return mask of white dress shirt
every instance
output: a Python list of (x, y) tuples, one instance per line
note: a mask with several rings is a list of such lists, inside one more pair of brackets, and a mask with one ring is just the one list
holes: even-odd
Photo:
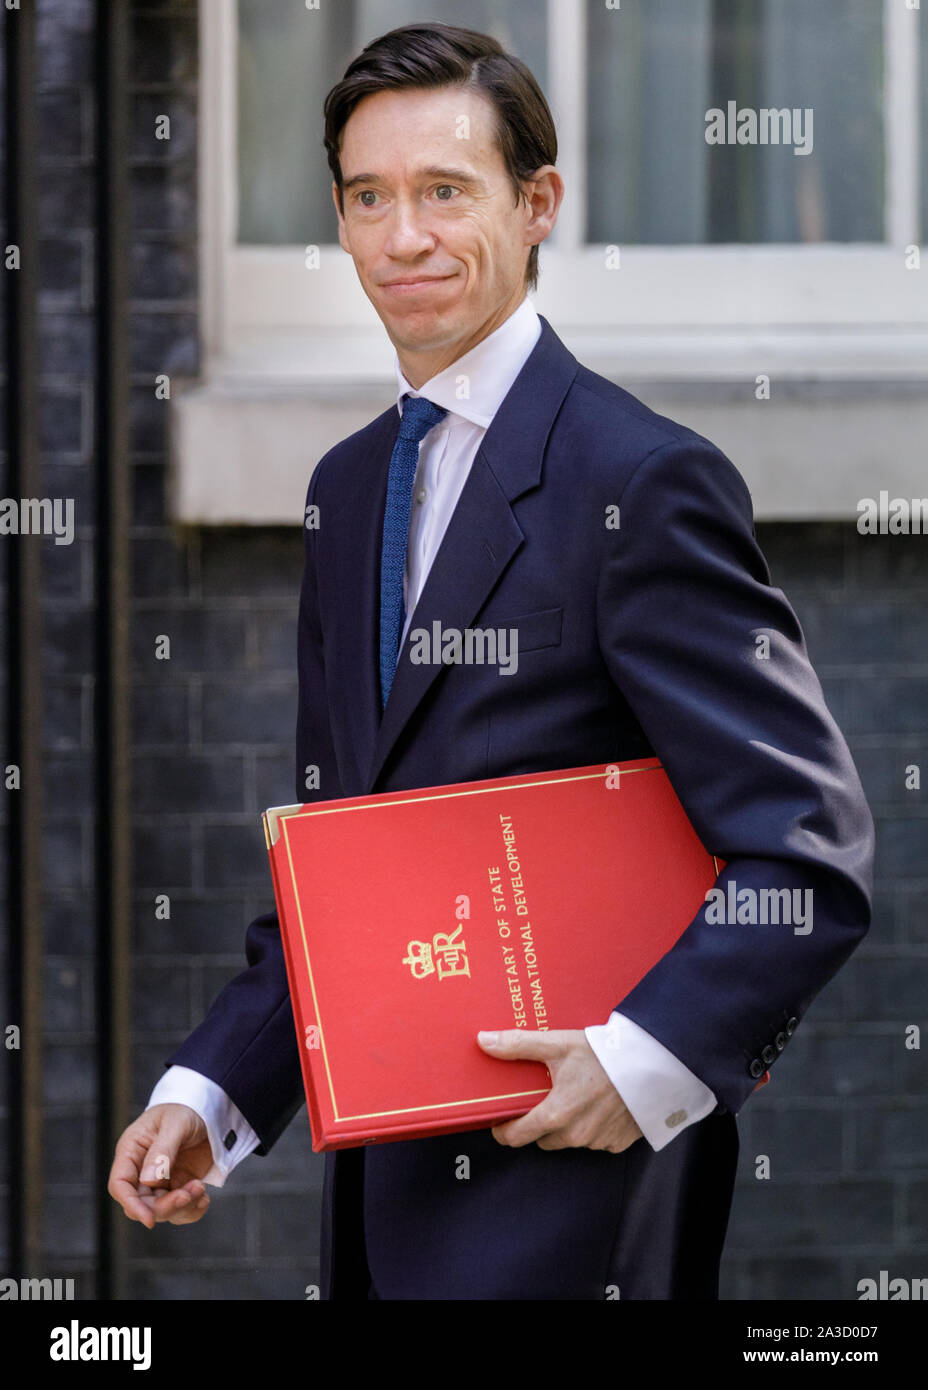
[[(414, 483), (404, 582), (406, 618), (402, 636), (405, 640), (414, 611), (482, 438), (541, 334), (540, 320), (530, 301), (525, 297), (508, 319), (452, 365), (435, 375), (417, 391), (406, 380), (396, 357), (397, 409), (402, 414), (402, 395), (423, 395), (448, 413), (428, 432), (419, 447), (419, 460)], [(659, 1150), (686, 1127), (713, 1112), (717, 1101), (712, 1091), (656, 1039), (616, 1009), (605, 1023), (584, 1029), (590, 1045), (653, 1150)], [(230, 1171), (261, 1142), (231, 1100), (217, 1084), (186, 1066), (169, 1067), (152, 1091), (148, 1106), (173, 1101), (191, 1106), (206, 1122), (214, 1163), (204, 1181), (220, 1187)]]

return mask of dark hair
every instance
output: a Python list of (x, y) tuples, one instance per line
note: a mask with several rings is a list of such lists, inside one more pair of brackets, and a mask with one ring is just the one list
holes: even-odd
[[(553, 119), (542, 91), (527, 65), (505, 51), (495, 39), (476, 31), (432, 22), (412, 24), (391, 30), (368, 44), (349, 64), (341, 81), (330, 90), (324, 103), (324, 144), (342, 208), (342, 173), (339, 154), (341, 132), (355, 107), (364, 97), (380, 91), (460, 85), (474, 87), (488, 97), (496, 113), (496, 141), (518, 200), (523, 196), (521, 182), (530, 178), (541, 165), (556, 163), (557, 141)], [(535, 289), (538, 273), (538, 245), (530, 247), (526, 270), (526, 287)]]

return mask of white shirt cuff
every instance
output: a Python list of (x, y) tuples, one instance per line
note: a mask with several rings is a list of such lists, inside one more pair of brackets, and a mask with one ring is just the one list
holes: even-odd
[(223, 1186), (229, 1173), (260, 1144), (260, 1139), (222, 1088), (210, 1079), (192, 1069), (179, 1065), (171, 1065), (155, 1085), (146, 1108), (159, 1104), (177, 1103), (186, 1105), (197, 1113), (205, 1122), (214, 1163), (202, 1181), (218, 1187)]
[(618, 1011), (614, 1011), (606, 1024), (586, 1027), (584, 1031), (590, 1045), (652, 1149), (658, 1152), (684, 1129), (713, 1112), (718, 1102), (715, 1094), (675, 1056), (650, 1034)]

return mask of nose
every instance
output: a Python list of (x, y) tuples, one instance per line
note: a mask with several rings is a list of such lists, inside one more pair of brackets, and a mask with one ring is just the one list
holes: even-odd
[(389, 215), (389, 228), (384, 248), (386, 254), (398, 260), (411, 260), (433, 249), (436, 244), (434, 234), (429, 230), (427, 213), (417, 206), (413, 200), (402, 199), (396, 201)]

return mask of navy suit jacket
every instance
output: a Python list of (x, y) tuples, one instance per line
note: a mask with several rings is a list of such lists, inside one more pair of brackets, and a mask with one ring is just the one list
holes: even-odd
[[(541, 336), (484, 436), (415, 611), (411, 628), (518, 628), (518, 670), (506, 676), (492, 665), (415, 665), (403, 650), (383, 717), (379, 697), (379, 571), (388, 464), (400, 420), (395, 406), (326, 453), (312, 474), (306, 502), (319, 506), (319, 529), (306, 529), (298, 640), (297, 800), (309, 801), (650, 756), (659, 756), (701, 841), (728, 863), (719, 886), (812, 890), (813, 930), (797, 936), (789, 925), (714, 925), (703, 907), (675, 946), (618, 1005), (713, 1089), (721, 1112), (734, 1116), (788, 1043), (811, 1001), (859, 942), (869, 925), (873, 824), (848, 748), (824, 701), (796, 616), (771, 577), (755, 538), (749, 493), (738, 471), (714, 445), (578, 363), (543, 317)], [(711, 1117), (681, 1134), (656, 1155), (642, 1139), (624, 1154), (500, 1146), (487, 1131), (328, 1154), (322, 1236), (326, 1292), (335, 1295), (339, 1260), (353, 1240), (386, 1297), (603, 1297), (604, 1280), (630, 1276), (628, 1154), (642, 1173), (661, 1163), (673, 1189), (686, 1182)], [(247, 968), (226, 987), (203, 1022), (170, 1059), (211, 1076), (232, 1097), (269, 1150), (304, 1100), (277, 917), (272, 911), (252, 922), (246, 941)], [(454, 1163), (462, 1153), (474, 1158), (477, 1180), (454, 1183)], [(320, 768), (319, 790), (305, 790), (308, 766)], [(606, 527), (607, 508), (617, 506), (619, 527)]]

